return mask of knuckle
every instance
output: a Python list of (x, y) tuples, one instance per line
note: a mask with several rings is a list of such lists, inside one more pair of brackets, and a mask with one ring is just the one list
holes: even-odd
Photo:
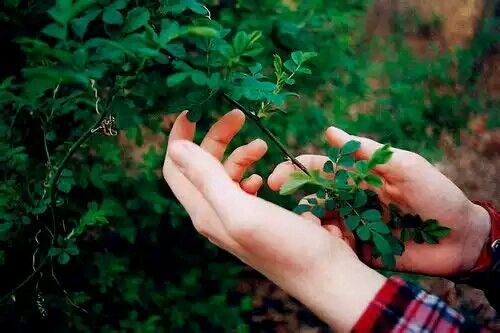
[(218, 145), (224, 145), (228, 144), (230, 140), (229, 139), (225, 137), (212, 134), (209, 133), (207, 136), (207, 139)]
[(209, 229), (210, 221), (208, 217), (204, 214), (196, 214), (192, 219), (193, 225), (195, 229), (197, 232), (205, 237), (209, 237), (210, 235)]

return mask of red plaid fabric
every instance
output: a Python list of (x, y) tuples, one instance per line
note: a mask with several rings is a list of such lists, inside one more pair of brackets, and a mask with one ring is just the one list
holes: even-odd
[(390, 277), (370, 304), (353, 328), (353, 332), (410, 332), (414, 333), (441, 332), (489, 332), (487, 329), (480, 327), (464, 318), (460, 313), (450, 307), (442, 300), (436, 296), (428, 293), (415, 285), (398, 278)]

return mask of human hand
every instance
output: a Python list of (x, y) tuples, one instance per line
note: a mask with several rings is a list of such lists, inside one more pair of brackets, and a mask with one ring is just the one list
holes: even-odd
[[(408, 271), (437, 275), (449, 275), (470, 270), (474, 265), (489, 234), (489, 216), (484, 209), (472, 203), (461, 190), (420, 155), (399, 149), (393, 149), (394, 153), (390, 161), (386, 164), (379, 165), (373, 170), (385, 181), (381, 187), (372, 189), (377, 193), (382, 203), (386, 205), (392, 203), (398, 205), (404, 213), (418, 214), (424, 219), (437, 219), (441, 225), (451, 228), (449, 235), (440, 239), (439, 244), (418, 244), (411, 241), (406, 244), (406, 249), (402, 256), (396, 258), (396, 270)], [(334, 147), (340, 147), (349, 140), (355, 140), (361, 142), (361, 147), (355, 154), (355, 158), (363, 160), (369, 159), (376, 149), (380, 148), (382, 144), (366, 138), (353, 136), (335, 127), (330, 127), (326, 132), (327, 141)], [(290, 162), (284, 162), (276, 167), (268, 180), (270, 188), (277, 191), (288, 179), (291, 173), (297, 171)], [(321, 170), (327, 160), (327, 156), (313, 155), (305, 155), (297, 157), (307, 168)], [(367, 263), (380, 267), (380, 260), (373, 260), (369, 251), (364, 251), (360, 254)], [(343, 227), (344, 237), (352, 243), (354, 237)], [(328, 223), (328, 227), (338, 234), (339, 230)]]
[[(286, 291), (301, 301), (331, 326), (343, 331), (349, 330), (354, 324), (386, 280), (379, 274), (360, 262), (349, 246), (339, 238), (333, 237), (324, 229), (287, 210), (249, 194), (255, 192), (241, 189), (235, 182), (231, 172), (218, 161), (225, 147), (218, 145), (217, 154), (202, 143), (203, 148), (191, 142), (194, 132), (194, 124), (189, 123), (182, 114), (171, 131), (163, 172), (164, 177), (174, 193), (189, 214), (196, 229), (214, 243), (233, 254), (268, 277)], [(217, 124), (221, 133), (227, 133), (228, 124), (221, 120)], [(227, 136), (223, 142), (227, 144), (232, 136)], [(334, 308), (343, 308), (335, 312)]]

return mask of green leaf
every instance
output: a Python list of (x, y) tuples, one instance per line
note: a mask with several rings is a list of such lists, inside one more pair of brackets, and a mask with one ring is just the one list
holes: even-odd
[(422, 231), (421, 234), (424, 241), (425, 242), (429, 244), (436, 244), (438, 243), (437, 239), (436, 239), (431, 235), (424, 231)]
[(369, 169), (373, 169), (376, 165), (384, 164), (388, 162), (392, 156), (393, 152), (390, 145), (387, 144), (382, 147), (376, 150), (372, 156), (368, 163), (368, 167)]
[(62, 249), (57, 247), (51, 247), (48, 252), (48, 255), (52, 257), (57, 256), (62, 253)]
[(324, 199), (326, 198), (326, 194), (325, 189), (321, 188), (323, 189), (319, 189), (316, 193), (316, 197), (319, 199)]
[(307, 198), (306, 200), (309, 204), (314, 205), (318, 204), (318, 203), (317, 199), (313, 198)]
[(191, 72), (191, 78), (193, 82), (194, 83), (201, 86), (206, 84), (208, 79), (206, 75), (206, 74), (199, 70), (196, 70)]
[(348, 168), (352, 167), (355, 163), (355, 159), (351, 156), (342, 156), (339, 160), (339, 165), (341, 165), (343, 167)]
[(354, 207), (357, 208), (364, 206), (367, 202), (367, 196), (365, 191), (363, 190), (358, 190), (360, 191), (356, 192), (353, 204)]
[(81, 39), (83, 38), (87, 30), (88, 26), (92, 21), (96, 19), (99, 14), (101, 13), (101, 9), (94, 9), (86, 11), (88, 13), (79, 18), (76, 18), (71, 21), (71, 26), (74, 34)]
[(281, 186), (280, 190), (280, 194), (283, 195), (289, 195), (293, 193), (298, 190), (302, 186), (312, 182), (312, 179), (308, 176), (306, 175), (302, 172), (297, 172), (290, 175), (290, 179), (284, 184)]
[(161, 22), (161, 27), (159, 35), (159, 44), (163, 47), (168, 43), (176, 38), (180, 35), (179, 28), (179, 26), (177, 22), (165, 19), (164, 18)]
[(395, 256), (390, 254), (386, 254), (388, 255), (382, 255), (381, 257), (384, 268), (389, 269), (395, 269), (396, 265)]
[(345, 216), (351, 213), (352, 212), (352, 208), (350, 206), (346, 205), (347, 206), (343, 206), (338, 209), (338, 212), (340, 216)]
[(150, 18), (150, 14), (147, 8), (143, 7), (138, 7), (131, 9), (128, 14), (124, 25), (123, 30), (126, 33), (130, 33), (139, 29), (147, 24)]
[(68, 263), (70, 259), (70, 255), (67, 253), (66, 252), (62, 252), (58, 257), (58, 262), (63, 265)]
[(328, 161), (324, 164), (323, 169), (323, 171), (326, 173), (332, 173), (334, 170), (334, 165), (332, 161)]
[(370, 223), (369, 225), (370, 229), (377, 232), (381, 234), (390, 234), (391, 232), (388, 226), (385, 224), (381, 222), (376, 222), (378, 223)]
[(369, 170), (368, 166), (368, 162), (364, 161), (358, 161), (357, 163), (356, 161), (355, 167), (359, 172), (361, 174), (366, 174)]
[(72, 171), (68, 169), (64, 169), (61, 173), (59, 180), (57, 184), (57, 188), (61, 191), (65, 193), (69, 193), (71, 189), (75, 184)]
[(326, 212), (324, 207), (319, 205), (316, 205), (318, 206), (314, 206), (311, 210), (311, 213), (315, 215), (315, 216), (319, 218), (323, 218), (325, 216), (325, 212)]
[(332, 199), (327, 199), (325, 202), (325, 208), (329, 211), (333, 211), (335, 208), (335, 201)]
[(411, 239), (410, 230), (406, 228), (402, 229), (400, 238), (403, 243), (406, 242)]
[(346, 155), (351, 154), (355, 152), (360, 148), (361, 144), (359, 141), (351, 140), (350, 140), (343, 145), (341, 149), (343, 155)]
[(318, 53), (314, 52), (303, 52), (302, 55), (302, 63), (304, 63), (313, 58), (318, 56)]
[(199, 121), (201, 119), (202, 113), (201, 109), (199, 108), (195, 108), (191, 110), (190, 109), (186, 116), (188, 120), (194, 123)]
[(305, 67), (301, 67), (297, 69), (298, 74), (299, 73), (308, 74), (308, 75), (312, 74), (312, 72), (309, 68)]
[(338, 189), (342, 188), (343, 189), (348, 187), (348, 180), (349, 176), (346, 170), (342, 170), (342, 169), (336, 172), (334, 180), (334, 183), (337, 188)]
[(189, 76), (189, 74), (184, 72), (179, 72), (181, 73), (175, 73), (171, 75), (167, 78), (167, 86), (169, 87), (173, 87), (180, 84), (181, 83)]
[(426, 230), (427, 233), (435, 238), (439, 238), (438, 239), (446, 236), (450, 233), (451, 229), (446, 227), (442, 227), (442, 225), (440, 228), (428, 231)]
[(104, 11), (102, 17), (103, 21), (107, 24), (116, 25), (121, 25), (123, 22), (123, 17), (121, 13), (117, 10), (113, 8), (107, 7)]
[(403, 254), (404, 250), (404, 245), (400, 240), (395, 237), (391, 235), (387, 237), (392, 249), (392, 253), (399, 256)]
[(299, 205), (295, 207), (293, 211), (297, 214), (301, 214), (310, 211), (312, 207), (309, 205), (303, 204), (299, 204)]
[(217, 30), (213, 29), (214, 28), (199, 26), (195, 26), (197, 27), (188, 27), (188, 33), (193, 35), (210, 38), (216, 37), (218, 34)]
[(371, 232), (368, 226), (366, 225), (361, 225), (356, 229), (356, 233), (359, 239), (363, 241), (367, 241), (369, 240), (371, 236)]
[(296, 51), (291, 53), (291, 58), (296, 65), (300, 65), (302, 62), (302, 58), (303, 54), (302, 51)]
[(7, 222), (0, 224), (0, 234), (6, 233), (7, 232), (12, 228), (13, 224), (13, 222)]
[(330, 148), (327, 153), (329, 159), (334, 162), (339, 158), (340, 150), (339, 148), (333, 147), (334, 148)]
[(41, 32), (49, 36), (58, 39), (63, 40), (65, 39), (67, 35), (67, 31), (66, 27), (60, 25), (55, 23), (52, 23), (43, 28)]
[(379, 187), (383, 185), (383, 183), (382, 179), (378, 176), (374, 174), (368, 174), (364, 179), (368, 184), (374, 187)]
[(117, 97), (113, 99), (111, 105), (111, 109), (116, 116), (116, 124), (119, 129), (128, 129), (136, 126), (141, 124), (141, 119), (138, 115), (137, 110), (133, 108), (133, 104), (127, 98)]
[(233, 40), (233, 48), (236, 54), (240, 54), (244, 52), (248, 46), (250, 42), (250, 41), (249, 37), (247, 33), (243, 31), (239, 31), (235, 36)]
[(382, 256), (387, 255), (392, 253), (392, 249), (389, 243), (383, 236), (378, 233), (372, 233), (372, 239), (375, 246)]
[(355, 215), (351, 215), (345, 219), (345, 225), (352, 231), (354, 231), (359, 225), (361, 221), (361, 219), (359, 216)]
[(72, 256), (78, 255), (79, 254), (79, 250), (73, 243), (73, 245), (68, 247), (64, 249), (65, 252)]
[(381, 214), (378, 210), (374, 209), (370, 209), (361, 213), (361, 217), (371, 222), (377, 222), (381, 220)]

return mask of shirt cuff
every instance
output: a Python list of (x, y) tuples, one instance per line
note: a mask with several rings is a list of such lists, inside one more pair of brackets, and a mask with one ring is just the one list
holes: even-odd
[(352, 330), (352, 332), (372, 332), (375, 325), (391, 303), (395, 296), (400, 290), (400, 288), (406, 285), (405, 281), (396, 277), (389, 278), (378, 292), (375, 297), (358, 320)]

